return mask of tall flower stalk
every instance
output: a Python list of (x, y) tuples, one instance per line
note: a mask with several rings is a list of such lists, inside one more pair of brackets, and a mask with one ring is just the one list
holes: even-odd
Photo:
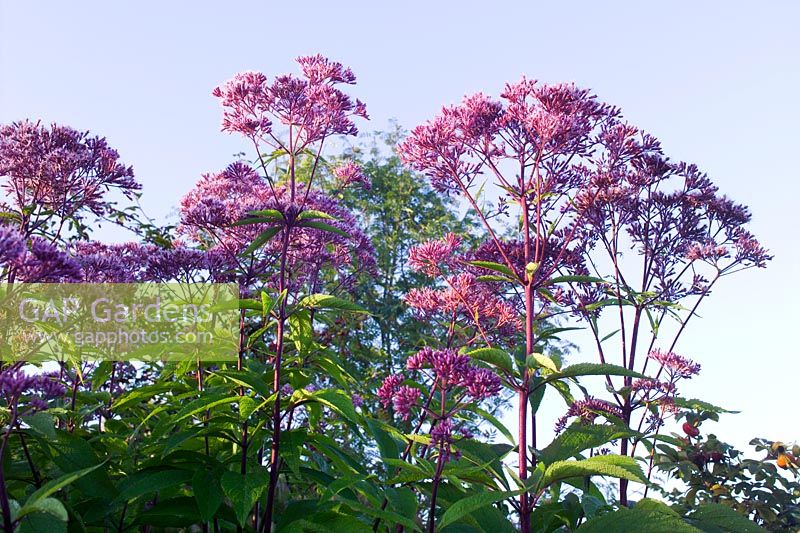
[[(591, 274), (609, 280), (603, 287), (575, 284), (566, 296), (578, 316), (590, 327), (601, 360), (613, 360), (615, 351), (621, 365), (632, 371), (654, 370), (657, 380), (665, 370), (664, 358), (653, 357), (659, 348), (672, 353), (689, 322), (720, 279), (748, 268), (765, 267), (771, 256), (745, 228), (751, 217), (747, 208), (719, 194), (717, 186), (693, 164), (669, 162), (656, 138), (626, 124), (617, 124), (603, 132), (600, 141), (607, 156), (590, 169), (590, 186), (576, 201), (584, 213), (584, 222), (576, 239)], [(646, 426), (647, 408), (635, 421), (633, 412), (643, 407), (630, 392), (636, 378), (627, 375), (618, 383), (609, 385), (622, 412), (624, 422), (640, 430)], [(641, 438), (620, 440), (620, 453), (634, 455)], [(620, 480), (620, 502), (627, 503), (627, 480)]]
[[(198, 193), (184, 201), (186, 225), (198, 238), (212, 238), (213, 246), (234, 257), (258, 279), (274, 265), (275, 276), (265, 281), (275, 289), (277, 301), (272, 383), (275, 398), (272, 409), (268, 491), (259, 529), (270, 532), (273, 522), (276, 492), (281, 465), (280, 442), (282, 419), (282, 364), (284, 360), (288, 306), (300, 296), (298, 281), (304, 279), (314, 285), (320, 260), (339, 261), (350, 260), (350, 249), (354, 248), (365, 257), (370, 255), (366, 239), (353, 228), (342, 229), (337, 226), (351, 222), (347, 216), (339, 220), (336, 203), (315, 190), (314, 183), (324, 163), (322, 156), (325, 143), (336, 136), (357, 134), (353, 118), (367, 118), (365, 107), (359, 100), (354, 101), (338, 87), (355, 83), (355, 77), (350, 69), (317, 55), (297, 58), (302, 76), (282, 75), (270, 82), (262, 73), (244, 72), (213, 91), (224, 107), (222, 130), (243, 135), (253, 146), (261, 176), (257, 177), (254, 170), (241, 165), (239, 170), (233, 169), (233, 181), (244, 202), (230, 201), (230, 191), (221, 189), (215, 198)], [(361, 181), (360, 171), (352, 165), (334, 172), (341, 180)], [(246, 473), (246, 447), (243, 447), (242, 474)], [(316, 252), (318, 256), (304, 262), (304, 254)], [(239, 177), (250, 183), (239, 183)], [(209, 178), (209, 187), (216, 187)]]
[[(581, 215), (572, 201), (586, 186), (585, 164), (592, 157), (600, 131), (615, 119), (618, 111), (599, 102), (587, 91), (568, 85), (541, 85), (523, 78), (520, 82), (508, 84), (498, 101), (481, 94), (466, 97), (461, 105), (447, 107), (432, 121), (413, 130), (409, 139), (400, 146), (401, 157), (414, 169), (426, 173), (436, 189), (446, 194), (459, 194), (474, 211), (487, 232), (487, 243), (471, 263), (481, 274), (492, 275), (496, 291), (507, 293), (522, 314), (525, 351), (524, 358), (537, 352), (536, 325), (545, 312), (545, 301), (539, 294), (554, 273), (564, 266), (577, 261), (570, 246), (580, 225)], [(525, 364), (520, 375), (510, 382), (518, 401), (518, 475), (523, 484), (537, 461), (529, 450), (536, 447), (536, 419), (529, 402), (533, 390), (531, 370)], [(533, 508), (527, 492), (522, 492), (517, 504), (522, 532), (530, 531), (530, 518)], [(506, 215), (511, 208), (515, 209), (517, 223), (509, 224), (510, 239), (503, 237), (493, 219)], [(489, 209), (480, 193), (485, 190), (499, 193), (494, 209)]]

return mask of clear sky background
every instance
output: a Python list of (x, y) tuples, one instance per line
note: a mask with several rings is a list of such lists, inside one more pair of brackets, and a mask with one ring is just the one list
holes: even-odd
[[(752, 230), (776, 256), (767, 270), (750, 271), (724, 280), (680, 342), (676, 350), (703, 363), (703, 373), (684, 388), (685, 393), (743, 412), (729, 416), (716, 428), (721, 438), (742, 446), (753, 436), (789, 441), (800, 438), (797, 418), (800, 314), (798, 214), (800, 210), (797, 158), (800, 122), (800, 2), (675, 1), (671, 2), (437, 2), (432, 0), (395, 2), (95, 1), (0, 1), (0, 122), (39, 117), (104, 135), (134, 169), (144, 188), (143, 207), (162, 221), (169, 217), (178, 201), (202, 173), (223, 168), (244, 146), (234, 137), (219, 132), (220, 110), (210, 91), (240, 70), (259, 70), (269, 75), (295, 71), (294, 56), (320, 53), (351, 66), (360, 80), (350, 93), (366, 102), (372, 119), (361, 130), (384, 130), (393, 117), (408, 129), (433, 116), (441, 107), (477, 90), (496, 95), (505, 83), (524, 75), (547, 82), (571, 81), (592, 88), (601, 99), (621, 107), (628, 120), (660, 138), (670, 157), (698, 163), (728, 195), (752, 207)], [(588, 344), (582, 358), (594, 360)]]

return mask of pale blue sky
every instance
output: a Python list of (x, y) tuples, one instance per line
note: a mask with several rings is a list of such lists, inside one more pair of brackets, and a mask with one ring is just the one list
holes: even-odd
[(794, 158), (799, 140), (800, 108), (797, 97), (800, 80), (800, 4), (788, 1), (757, 4), (748, 2), (544, 2), (329, 2), (49, 1), (27, 2), (0, 0), (0, 123), (28, 117), (55, 121), (104, 135), (134, 169), (144, 188), (143, 206), (155, 216), (165, 217), (202, 172), (220, 169), (243, 147), (237, 139), (219, 132), (220, 111), (209, 91), (241, 70), (261, 70), (269, 76), (294, 70), (293, 57), (318, 52), (351, 66), (360, 80), (350, 93), (366, 101), (372, 120), (361, 129), (385, 129), (390, 118), (409, 128), (430, 117), (441, 107), (477, 90), (496, 94), (505, 81), (527, 76), (549, 82), (570, 81), (592, 88), (602, 99), (621, 107), (629, 120), (660, 138), (670, 157), (696, 162), (731, 196), (752, 206), (754, 232), (777, 256), (768, 269), (737, 275), (721, 285), (677, 348), (703, 363), (703, 374), (687, 387), (689, 394), (745, 412), (724, 419), (719, 436), (742, 445), (753, 435), (785, 440), (800, 438), (796, 421), (798, 361), (798, 244), (796, 216), (800, 194)]

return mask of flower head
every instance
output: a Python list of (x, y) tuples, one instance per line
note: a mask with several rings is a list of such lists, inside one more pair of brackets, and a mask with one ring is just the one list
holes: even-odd
[(366, 190), (370, 190), (371, 186), (369, 180), (364, 174), (361, 167), (352, 161), (348, 161), (343, 164), (334, 168), (333, 170), (333, 174), (341, 188), (347, 187), (353, 184), (359, 184)]
[(47, 127), (38, 122), (22, 121), (0, 127), (0, 185), (6, 192), (12, 204), (6, 207), (20, 214), (26, 211), (27, 226), (40, 228), (51, 218), (80, 221), (87, 212), (101, 216), (113, 211), (113, 204), (105, 197), (109, 191), (117, 191), (130, 200), (134, 199), (141, 186), (134, 180), (132, 168), (119, 162), (119, 154), (109, 146), (104, 138), (91, 136), (88, 132), (80, 132), (68, 127), (53, 124)]
[(354, 101), (336, 86), (343, 84), (354, 84), (356, 79), (351, 70), (320, 55), (298, 57), (297, 61), (301, 68), (302, 76), (280, 75), (270, 82), (264, 74), (256, 72), (244, 72), (236, 75), (233, 79), (214, 89), (213, 95), (219, 98), (224, 109), (222, 127), (224, 131), (240, 133), (252, 139), (258, 139), (277, 148), (287, 148), (272, 134), (275, 124), (293, 128), (289, 149), (297, 151), (333, 135), (357, 135), (357, 130), (353, 121), (354, 117), (367, 118), (365, 106), (361, 101)]
[(611, 417), (619, 419), (624, 418), (621, 409), (609, 402), (591, 397), (584, 398), (586, 399), (574, 401), (569, 408), (566, 414), (557, 421), (555, 428), (556, 433), (563, 431), (569, 418), (576, 417), (583, 423), (588, 424), (593, 422), (598, 416)]
[(399, 386), (394, 392), (392, 399), (392, 404), (396, 413), (400, 415), (403, 420), (408, 420), (412, 408), (417, 405), (421, 394), (420, 390), (409, 386)]
[(667, 352), (656, 349), (650, 352), (648, 357), (657, 362), (669, 372), (673, 377), (690, 378), (699, 373), (701, 369), (701, 365), (689, 359), (683, 357), (672, 352)]
[(409, 264), (411, 268), (432, 277), (440, 275), (442, 266), (451, 266), (455, 264), (455, 251), (461, 246), (461, 239), (453, 233), (448, 233), (445, 237), (439, 240), (432, 240), (417, 246), (411, 248), (409, 254)]

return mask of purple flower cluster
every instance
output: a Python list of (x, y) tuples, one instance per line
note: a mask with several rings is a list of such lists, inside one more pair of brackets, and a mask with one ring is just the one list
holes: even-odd
[(41, 231), (52, 217), (80, 220), (86, 211), (101, 216), (111, 211), (113, 205), (104, 198), (109, 191), (116, 190), (129, 199), (134, 199), (141, 186), (134, 180), (132, 168), (119, 163), (119, 154), (107, 145), (106, 139), (55, 124), (47, 127), (38, 122), (22, 121), (0, 127), (0, 172), (1, 184), (12, 204), (6, 205), (6, 209), (25, 216), (20, 218), (27, 221), (25, 231)]
[(71, 282), (80, 281), (84, 278), (81, 266), (75, 259), (52, 243), (43, 239), (36, 237), (32, 239), (30, 248), (16, 260), (12, 264), (17, 280), (27, 282), (43, 282), (47, 283), (58, 282)]
[(570, 417), (577, 417), (582, 423), (587, 424), (593, 423), (598, 416), (603, 416), (607, 418), (622, 419), (623, 414), (620, 408), (604, 400), (597, 399), (590, 396), (582, 400), (578, 400), (573, 402), (564, 416), (560, 417), (557, 421), (554, 429), (556, 433), (563, 432)]
[[(541, 195), (549, 193), (555, 198), (574, 187), (577, 174), (568, 161), (573, 157), (587, 155), (595, 141), (591, 134), (598, 126), (616, 115), (616, 110), (600, 103), (589, 92), (570, 85), (540, 85), (524, 78), (518, 82), (507, 85), (498, 102), (480, 93), (465, 97), (461, 105), (443, 108), (441, 114), (426, 124), (417, 127), (399, 149), (402, 158), (411, 167), (427, 174), (436, 189), (444, 192), (461, 191), (471, 186), (477, 177), (485, 171), (494, 173), (503, 168), (503, 161), (534, 161), (538, 153), (542, 168)], [(532, 183), (520, 175), (518, 183), (501, 178), (514, 195), (522, 196)]]
[(474, 400), (482, 400), (496, 395), (501, 389), (501, 381), (495, 373), (488, 369), (475, 366), (468, 356), (459, 354), (452, 349), (436, 350), (425, 347), (407, 360), (407, 369), (412, 370), (421, 370), (430, 369), (436, 387), (447, 390), (456, 386), (465, 389), (467, 395)]
[(400, 374), (393, 374), (386, 378), (376, 393), (383, 407), (386, 408), (391, 404), (395, 411), (401, 416), (403, 420), (408, 420), (412, 408), (417, 405), (421, 395), (420, 390), (406, 385), (401, 385), (403, 378)]
[(274, 188), (250, 167), (242, 163), (234, 163), (220, 173), (204, 175), (195, 187), (181, 200), (181, 222), (178, 232), (209, 251), (209, 261), (214, 261), (226, 271), (237, 271), (243, 283), (269, 270), (279, 256), (281, 247), (279, 238), (272, 239), (251, 259), (242, 258), (240, 254), (258, 235), (271, 225), (267, 223), (236, 225), (253, 211), (274, 209), (284, 216), (284, 221), (275, 224), (290, 224), (304, 210), (320, 211), (334, 218), (325, 222), (344, 232), (339, 234), (318, 229), (294, 226), (288, 252), (288, 268), (297, 274), (291, 279), (294, 284), (316, 279), (321, 268), (329, 266), (343, 271), (349, 269), (371, 272), (375, 267), (374, 250), (367, 236), (359, 229), (355, 217), (337, 201), (320, 192), (310, 190), (303, 205), (290, 201), (290, 191), (283, 187)]
[(57, 375), (50, 373), (34, 375), (28, 375), (19, 368), (11, 367), (0, 372), (0, 392), (5, 398), (8, 405), (17, 405), (24, 396), (27, 404), (22, 408), (26, 414), (48, 408), (47, 400), (63, 397), (66, 393), (66, 387), (58, 380)]
[(665, 382), (650, 378), (641, 378), (633, 381), (631, 385), (631, 392), (641, 392), (650, 393), (650, 392), (666, 394), (673, 394), (676, 389), (675, 384), (670, 382)]
[(452, 451), (451, 445), (454, 443), (453, 434), (454, 428), (450, 418), (442, 418), (432, 425), (430, 436), (431, 436), (431, 445), (436, 447), (439, 449), (439, 453), (443, 455), (443, 459), (446, 460), (450, 458)]
[(14, 228), (7, 226), (0, 226), (0, 264), (6, 264), (17, 261), (24, 253), (26, 249), (23, 236)]

